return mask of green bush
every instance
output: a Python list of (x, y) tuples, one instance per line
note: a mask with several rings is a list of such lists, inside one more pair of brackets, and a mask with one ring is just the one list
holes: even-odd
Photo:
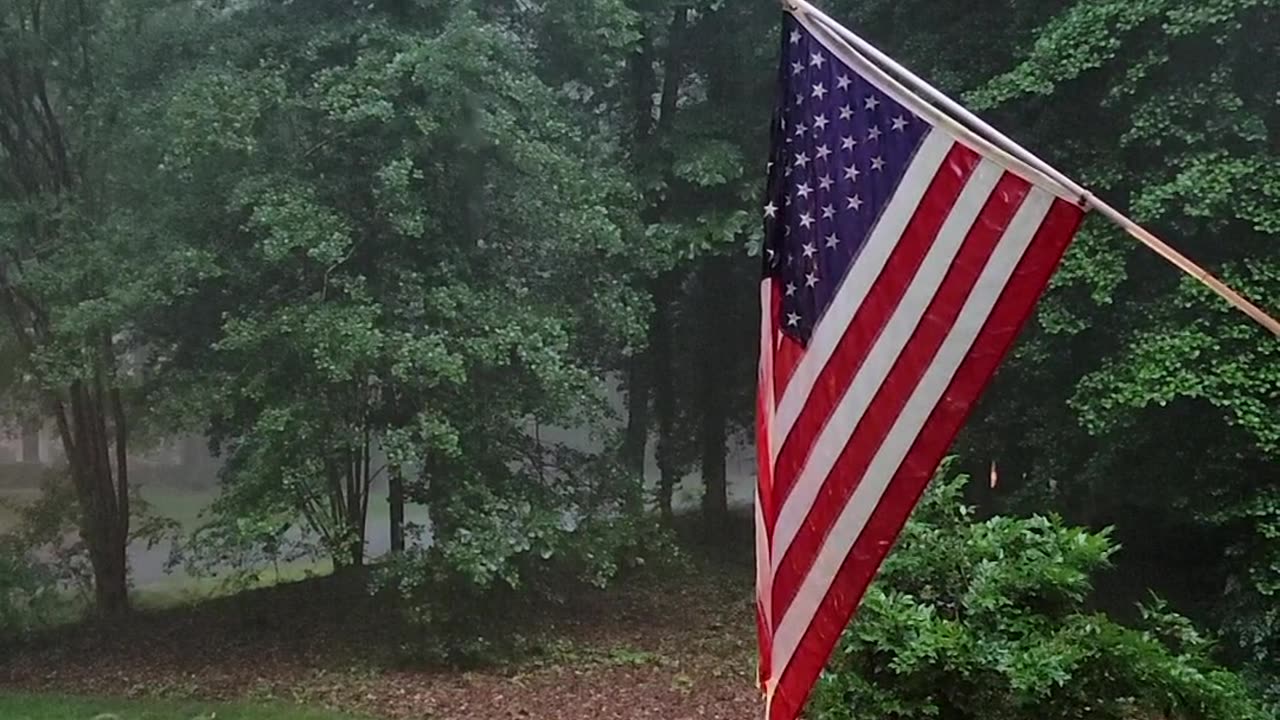
[(936, 482), (866, 597), (814, 693), (810, 716), (824, 720), (916, 718), (1003, 720), (1244, 720), (1273, 718), (1250, 697), (1241, 678), (1213, 662), (1211, 643), (1187, 621), (1157, 602), (1143, 608), (1141, 627), (1131, 629), (1086, 609), (1091, 575), (1106, 567), (1116, 547), (1107, 534), (1066, 527), (1058, 517), (995, 518), (977, 523), (960, 498), (966, 477)]
[[(0, 508), (8, 511), (15, 519), (12, 528), (0, 535), (0, 638), (13, 637), (45, 626), (73, 621), (81, 617), (92, 601), (93, 575), (86, 545), (79, 535), (80, 506), (74, 489), (62, 467), (43, 472), (38, 495), (28, 503), (10, 503), (0, 500)], [(176, 521), (156, 515), (151, 505), (142, 498), (135, 485), (130, 501), (131, 528), (129, 543), (146, 543), (151, 546), (176, 534)]]
[(48, 571), (34, 561), (16, 538), (9, 536), (0, 536), (0, 641), (13, 638), (45, 623), (49, 614), (58, 600), (54, 578)]
[(373, 571), (371, 589), (397, 606), (408, 629), (398, 649), (402, 661), (463, 664), (498, 660), (526, 650), (529, 638), (522, 634), (520, 618), (594, 588), (603, 588), (625, 570), (653, 563), (673, 562), (679, 554), (668, 532), (648, 515), (621, 510), (570, 521), (564, 513), (525, 502), (513, 502), (479, 489), (456, 501), (448, 511), (450, 531), (438, 534), (433, 544), (390, 557)]
[(38, 497), (31, 503), (18, 503), (0, 497), (0, 508), (14, 517), (13, 527), (0, 534), (0, 640), (10, 639), (69, 616), (73, 587), (87, 598), (90, 576), (83, 546), (76, 535), (74, 520), (77, 507), (68, 483), (61, 482), (60, 470), (41, 470)]

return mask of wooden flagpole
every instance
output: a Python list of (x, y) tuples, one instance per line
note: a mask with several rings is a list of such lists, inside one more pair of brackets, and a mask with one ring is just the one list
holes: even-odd
[(978, 133), (1000, 149), (1047, 176), (1077, 196), (1083, 205), (1098, 212), (1140, 242), (1177, 267), (1203, 284), (1280, 339), (1280, 322), (1207, 271), (1128, 217), (987, 123), (856, 34), (844, 27), (806, 0), (782, 0), (783, 7), (809, 16), (837, 35), (913, 90), (963, 122), (972, 131)]

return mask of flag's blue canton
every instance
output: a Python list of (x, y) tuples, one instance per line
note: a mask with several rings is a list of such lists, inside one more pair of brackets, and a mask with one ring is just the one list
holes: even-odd
[(765, 274), (775, 278), (783, 293), (780, 323), (782, 330), (802, 343), (806, 343), (906, 170), (929, 125), (867, 81), (829, 51), (790, 15), (786, 15), (767, 195), (765, 202)]

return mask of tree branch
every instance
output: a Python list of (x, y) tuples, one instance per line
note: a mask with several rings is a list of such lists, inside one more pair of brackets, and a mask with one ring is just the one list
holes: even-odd
[(684, 7), (676, 7), (669, 27), (667, 53), (664, 61), (662, 95), (659, 110), (658, 124), (655, 130), (656, 139), (661, 140), (671, 131), (684, 73), (683, 66), (683, 44), (687, 23), (688, 9)]

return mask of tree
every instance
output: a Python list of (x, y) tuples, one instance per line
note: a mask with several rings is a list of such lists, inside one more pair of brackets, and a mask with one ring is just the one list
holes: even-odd
[[(542, 61), (541, 73), (551, 84), (567, 82), (584, 87), (583, 104), (596, 118), (606, 141), (623, 149), (641, 194), (633, 255), (617, 272), (648, 299), (650, 310), (637, 318), (648, 330), (646, 342), (628, 346), (613, 369), (625, 378), (628, 416), (620, 453), (636, 476), (641, 476), (650, 430), (657, 434), (658, 510), (669, 515), (672, 489), (690, 466), (701, 464), (712, 482), (706, 505), (713, 517), (723, 503), (717, 468), (723, 465), (726, 441), (734, 429), (749, 424), (754, 359), (756, 262), (746, 253), (758, 231), (756, 209), (760, 178), (748, 169), (765, 154), (768, 104), (776, 7), (662, 0), (602, 1), (587, 3), (524, 4), (505, 10), (513, 23), (525, 30)], [(724, 290), (708, 309), (704, 280)], [(709, 259), (710, 274), (698, 270), (703, 257)]]
[(375, 3), (371, 6), (288, 8), (264, 5), (229, 14), (216, 27), (218, 52), (183, 67), (160, 99), (167, 135), (175, 139), (165, 161), (175, 213), (167, 221), (188, 228), (186, 252), (206, 258), (207, 272), (185, 290), (183, 302), (149, 329), (170, 364), (189, 373), (228, 460), (217, 528), (261, 515), (250, 527), (268, 543), (298, 532), (287, 511), (295, 511), (328, 553), (347, 566), (361, 564), (370, 484), (383, 467), (372, 459), (377, 446), (411, 498), (428, 504), (437, 546), (466, 541), (474, 529), (453, 519), (476, 512), (476, 504), (504, 503), (531, 513), (590, 512), (617, 499), (574, 470), (580, 463), (527, 433), (531, 424), (572, 424), (598, 416), (604, 403), (592, 371), (601, 353), (625, 340), (633, 297), (608, 274), (612, 259), (627, 252), (622, 230), (630, 188), (608, 162), (607, 150), (579, 132), (567, 100), (524, 69), (532, 65), (517, 41), (465, 8)]
[(79, 529), (93, 564), (97, 610), (111, 616), (128, 608), (126, 548), (130, 535), (131, 498), (127, 456), (131, 434), (129, 390), (135, 383), (129, 360), (137, 345), (132, 322), (160, 290), (138, 262), (154, 239), (134, 224), (128, 206), (131, 139), (126, 136), (129, 90), (144, 79), (127, 73), (134, 48), (122, 40), (149, 14), (150, 3), (15, 0), (0, 9), (0, 240), (0, 310), (8, 327), (3, 342), (12, 344), (21, 369), (15, 376), (22, 388), (13, 388), (36, 403), (29, 415), (53, 418), (62, 443), (81, 516)]
[[(1153, 497), (1168, 511), (1187, 513), (1210, 533), (1225, 530), (1233, 539), (1218, 543), (1227, 558), (1239, 558), (1220, 581), (1235, 593), (1269, 596), (1275, 584), (1264, 568), (1274, 565), (1276, 512), (1274, 427), (1280, 424), (1280, 396), (1275, 339), (1230, 312), (1220, 301), (1108, 230), (1095, 225), (1057, 281), (1059, 288), (1041, 314), (1043, 334), (1032, 351), (1042, 356), (1067, 343), (1095, 348), (1061, 383), (1084, 431), (1068, 448), (1101, 446), (1101, 452), (1078, 455), (1081, 482), (1063, 488), (1095, 511), (1122, 501), (1149, 508)], [(1273, 250), (1280, 209), (1276, 180), (1276, 137), (1280, 124), (1274, 101), (1280, 78), (1263, 60), (1277, 50), (1276, 37), (1256, 30), (1280, 22), (1274, 7), (1251, 2), (1227, 2), (1210, 11), (1194, 3), (1170, 2), (1138, 7), (1124, 3), (1078, 2), (1047, 23), (1026, 59), (1015, 69), (990, 81), (973, 99), (984, 106), (1017, 100), (1031, 113), (1051, 91), (1061, 103), (1092, 103), (1099, 111), (1071, 148), (1070, 162), (1096, 184), (1132, 208), (1136, 218), (1177, 237), (1181, 247), (1263, 303), (1280, 293), (1280, 258)], [(1132, 495), (1105, 490), (1106, 480), (1141, 462), (1159, 481), (1159, 490), (1143, 498), (1143, 482), (1131, 483)], [(1256, 624), (1234, 637), (1257, 655), (1275, 638), (1256, 644)], [(1071, 115), (1036, 129), (1052, 135)], [(1183, 448), (1216, 448), (1215, 453), (1184, 455)], [(1085, 33), (1089, 43), (1074, 42)]]

